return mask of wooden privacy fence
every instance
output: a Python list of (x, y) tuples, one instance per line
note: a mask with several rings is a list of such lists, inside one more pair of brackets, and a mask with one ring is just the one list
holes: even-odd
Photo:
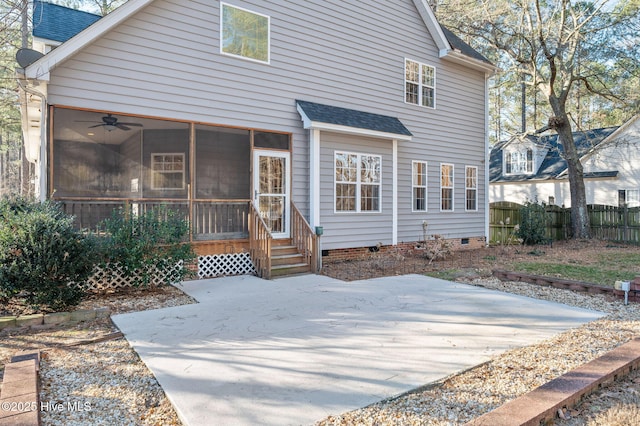
[[(636, 244), (640, 244), (640, 207), (622, 207), (602, 205), (587, 205), (590, 218), (592, 237), (599, 239)], [(524, 206), (517, 203), (507, 202), (490, 203), (490, 242), (496, 244), (506, 244), (518, 242), (515, 232), (516, 225), (520, 224), (521, 218), (520, 209)], [(571, 237), (571, 220), (570, 209), (557, 206), (545, 206), (546, 224), (547, 237), (552, 240), (563, 240)]]

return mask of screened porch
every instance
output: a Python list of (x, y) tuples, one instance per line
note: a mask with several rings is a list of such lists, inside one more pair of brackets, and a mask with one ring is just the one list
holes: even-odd
[(190, 221), (192, 241), (209, 241), (247, 239), (250, 207), (252, 200), (252, 152), (257, 149), (289, 153), (290, 134), (225, 127), (57, 107), (52, 109), (52, 141), (50, 145), (49, 198), (61, 203), (66, 211), (75, 216), (77, 228), (95, 229), (119, 207), (129, 207), (135, 215), (161, 206), (177, 212)]

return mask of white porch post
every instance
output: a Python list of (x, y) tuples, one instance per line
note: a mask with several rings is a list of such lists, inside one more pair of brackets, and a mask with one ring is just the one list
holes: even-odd
[(392, 192), (393, 190), (392, 199), (392, 244), (397, 246), (398, 240), (398, 140), (393, 138), (392, 145)]
[(311, 129), (309, 133), (310, 167), (309, 173), (310, 183), (309, 187), (310, 204), (309, 223), (313, 230), (316, 226), (320, 226), (320, 130), (316, 129)]

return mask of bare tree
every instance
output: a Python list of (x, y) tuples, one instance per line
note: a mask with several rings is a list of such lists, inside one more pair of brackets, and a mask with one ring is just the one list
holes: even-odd
[(632, 111), (638, 108), (637, 99), (630, 99), (610, 77), (623, 65), (627, 77), (638, 78), (639, 72), (637, 43), (640, 15), (640, 2), (636, 0), (601, 0), (581, 2), (566, 0), (449, 0), (438, 5), (438, 14), (441, 21), (474, 42), (476, 46), (497, 62), (506, 70), (540, 93), (548, 104), (546, 125), (538, 133), (548, 130), (557, 132), (567, 165), (570, 188), (573, 238), (590, 238), (590, 227), (587, 209), (583, 170), (572, 129), (578, 114), (575, 107), (580, 104), (577, 94), (586, 92)]

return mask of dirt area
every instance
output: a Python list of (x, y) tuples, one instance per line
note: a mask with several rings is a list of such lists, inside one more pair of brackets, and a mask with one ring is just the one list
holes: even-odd
[[(462, 250), (455, 252), (443, 259), (430, 262), (419, 249), (401, 255), (396, 253), (371, 253), (357, 260), (324, 264), (322, 274), (346, 281), (415, 273), (442, 273), (445, 278), (451, 279), (490, 276), (493, 269), (511, 270), (516, 262), (530, 262), (559, 263), (579, 265), (591, 265), (597, 263), (602, 254), (609, 254), (613, 256), (631, 253), (640, 253), (640, 247), (623, 245), (598, 240), (557, 241), (549, 245), (531, 246), (495, 246), (469, 250)], [(640, 276), (640, 265), (638, 265), (638, 273)]]

